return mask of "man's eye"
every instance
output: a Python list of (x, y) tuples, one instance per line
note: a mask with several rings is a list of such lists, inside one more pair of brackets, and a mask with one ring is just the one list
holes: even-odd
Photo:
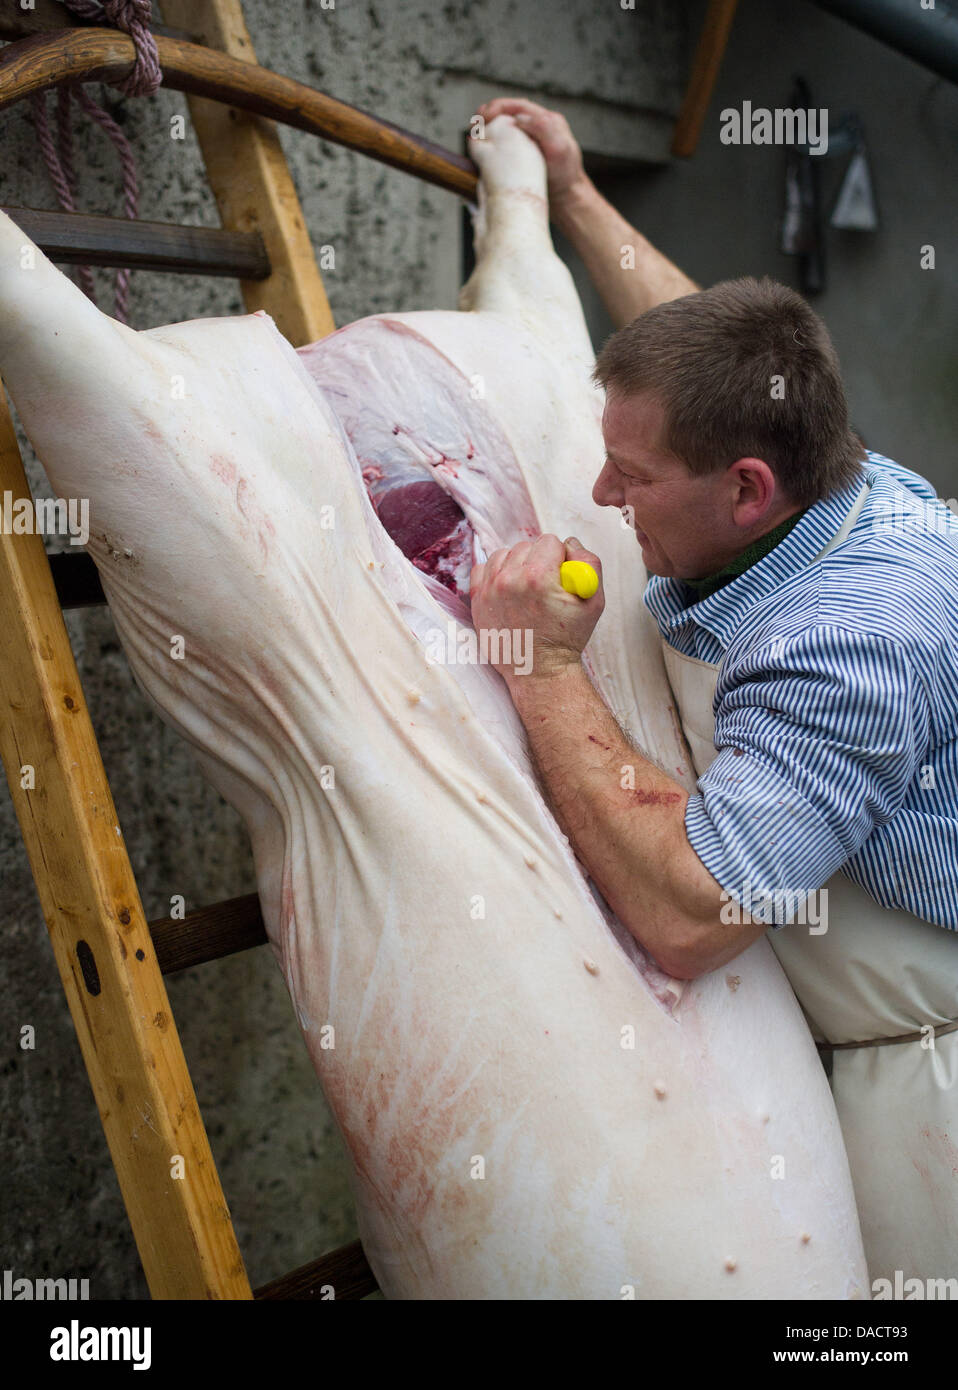
[(611, 465), (624, 481), (631, 483), (646, 484), (651, 480), (646, 477), (638, 476), (627, 473), (623, 468), (610, 458), (606, 457), (606, 464)]

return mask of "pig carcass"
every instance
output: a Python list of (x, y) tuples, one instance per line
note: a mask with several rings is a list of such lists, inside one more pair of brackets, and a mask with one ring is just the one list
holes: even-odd
[(653, 632), (640, 602), (645, 578), (634, 537), (617, 514), (593, 507), (589, 488), (602, 459), (601, 397), (590, 381), (593, 354), (571, 278), (550, 245), (543, 159), (510, 118), (499, 118), (474, 146), (482, 177), (476, 270), (462, 294), (463, 312), (404, 313), (363, 320), (296, 354), (264, 313), (132, 332), (102, 315), (4, 219), (0, 244), (0, 369), (57, 496), (90, 499), (92, 552), (134, 674), (149, 703), (191, 743), (210, 781), (243, 816), (251, 837), (264, 919), (311, 1057), (351, 1155), (361, 1239), (385, 1295), (403, 1298), (851, 1298), (868, 1292), (848, 1167), (825, 1076), (791, 991), (764, 940), (725, 970), (683, 987), (660, 972), (593, 892), (546, 806), (505, 684), (469, 647), (468, 568), (476, 556), (545, 530), (576, 535), (603, 557), (608, 606), (587, 654), (594, 683), (638, 744), (687, 786), (693, 785)]

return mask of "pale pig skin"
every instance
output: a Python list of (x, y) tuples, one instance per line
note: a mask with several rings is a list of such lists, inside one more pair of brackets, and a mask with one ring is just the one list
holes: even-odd
[[(603, 557), (608, 605), (587, 655), (597, 686), (640, 745), (689, 788), (693, 785), (652, 628), (640, 603), (645, 578), (635, 537), (588, 495), (602, 457), (601, 396), (589, 382), (593, 354), (571, 279), (550, 246), (542, 158), (508, 117), (493, 122), (476, 151), (484, 179), (477, 270), (463, 293), (464, 310), (367, 319), (296, 355), (265, 315), (198, 321), (135, 334), (103, 316), (41, 256), (25, 269), (22, 234), (4, 217), (0, 231), (0, 369), (57, 495), (90, 498), (92, 551), (136, 680), (160, 715), (191, 742), (210, 781), (243, 815), (251, 836), (264, 917), (315, 1067), (352, 1156), (361, 1238), (386, 1296), (405, 1298), (865, 1298), (866, 1274), (845, 1154), (825, 1076), (791, 991), (764, 940), (724, 971), (686, 985), (667, 979), (597, 903), (543, 801), (507, 690), (491, 667), (427, 661), (423, 634), (447, 626), (457, 601), (405, 559), (375, 518), (345, 426), (373, 447), (400, 423), (411, 437), (463, 423), (458, 449), (436, 474), (463, 508), (486, 552), (538, 529), (576, 535)], [(184, 660), (170, 656), (174, 637), (184, 638)]]

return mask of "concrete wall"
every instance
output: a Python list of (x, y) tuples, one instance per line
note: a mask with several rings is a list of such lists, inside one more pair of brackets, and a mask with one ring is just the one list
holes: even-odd
[[(958, 308), (958, 88), (804, 0), (741, 0), (699, 148), (691, 161), (602, 181), (605, 193), (638, 228), (703, 286), (743, 274), (766, 274), (798, 287), (796, 262), (779, 251), (779, 228), (784, 196), (784, 152), (781, 147), (723, 145), (719, 138), (721, 111), (751, 101), (753, 108), (789, 106), (793, 74), (803, 74), (810, 86), (814, 107), (827, 107), (832, 130), (845, 110), (856, 109), (864, 125), (881, 215), (877, 233), (826, 230), (828, 288), (810, 301), (828, 323), (842, 362), (854, 422), (869, 446), (926, 476), (944, 498), (958, 497), (958, 349), (954, 332)], [(820, 158), (823, 201), (828, 215), (848, 160), (837, 156)], [(590, 290), (582, 287), (595, 340), (600, 343), (612, 326)], [(705, 4), (697, 0), (688, 9), (693, 34), (697, 34)], [(935, 246), (936, 269), (921, 269), (921, 247)]]
[[(581, 134), (599, 152), (645, 160), (664, 160), (684, 72), (682, 12), (664, 0), (639, 0), (636, 12), (589, 0), (429, 0), (392, 7), (381, 0), (341, 0), (334, 11), (310, 0), (247, 0), (245, 12), (260, 61), (456, 149), (478, 99), (519, 88), (563, 106)], [(89, 1277), (93, 1298), (143, 1298), (147, 1292), (48, 941), (11, 802), (0, 792), (0, 967), (5, 988), (0, 1023), (0, 1266), (29, 1277)], [(253, 1286), (354, 1237), (355, 1231), (342, 1148), (303, 1047), (281, 976), (264, 949), (169, 979), (169, 996)], [(148, 920), (169, 914), (171, 895), (183, 894), (189, 909), (255, 888), (246, 836), (238, 817), (203, 784), (186, 749), (147, 709), (133, 683), (107, 611), (68, 614), (69, 631)], [(282, 134), (315, 245), (333, 244), (338, 265), (326, 280), (337, 323), (377, 311), (455, 306), (462, 256), (461, 207), (453, 197), (297, 131)], [(188, 109), (178, 93), (163, 91), (146, 103), (105, 96), (138, 152), (142, 184), (140, 213), (144, 218), (217, 225), (194, 140), (170, 141), (170, 117)], [(138, 273), (133, 279), (130, 322), (135, 328), (242, 310), (234, 282)], [(0, 202), (55, 208), (26, 113), (19, 107), (1, 115)], [(117, 212), (119, 180), (113, 151), (99, 131), (78, 123), (76, 139), (83, 211)], [(28, 449), (29, 478), (37, 496), (50, 491)], [(24, 1023), (36, 1028), (36, 1050), (22, 1052), (17, 1042)], [(101, 305), (109, 309), (108, 274), (97, 274)]]

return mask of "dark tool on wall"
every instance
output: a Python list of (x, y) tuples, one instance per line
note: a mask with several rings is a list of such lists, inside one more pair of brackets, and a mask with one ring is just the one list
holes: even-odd
[[(824, 245), (820, 206), (819, 177), (816, 161), (807, 144), (787, 146), (785, 174), (785, 202), (782, 222), (781, 247), (783, 253), (798, 256), (800, 289), (807, 295), (819, 293), (825, 288), (825, 268)], [(807, 82), (796, 77), (789, 102), (791, 109), (811, 110), (811, 97)]]

